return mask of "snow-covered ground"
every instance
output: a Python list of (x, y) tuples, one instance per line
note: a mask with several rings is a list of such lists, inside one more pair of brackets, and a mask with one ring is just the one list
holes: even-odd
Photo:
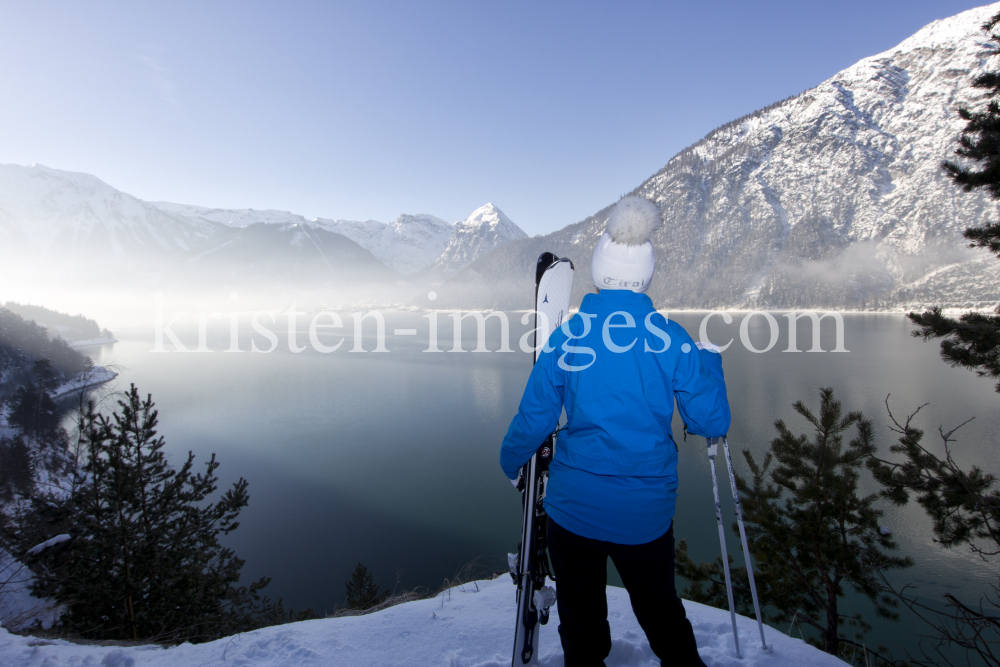
[[(39, 599), (32, 596), (29, 589), (33, 578), (30, 570), (7, 553), (0, 551), (0, 628), (17, 628), (28, 627), (38, 623), (47, 629), (59, 617), (58, 605), (47, 599)], [(6, 635), (0, 635), (0, 646), (5, 642)], [(9, 663), (1, 662), (5, 667)], [(6, 629), (0, 631), (6, 634)]]
[[(515, 612), (515, 588), (508, 577), (460, 585), (431, 599), (405, 603), (370, 615), (308, 621), (263, 629), (199, 645), (185, 644), (167, 649), (151, 646), (119, 648), (75, 645), (67, 642), (12, 635), (0, 627), (0, 665), (7, 667), (46, 667), (86, 665), (114, 667), (184, 667), (207, 666), (234, 667), (382, 666), (505, 667), (510, 666)], [(842, 667), (845, 663), (775, 629), (765, 628), (770, 650), (762, 652), (755, 620), (738, 617), (743, 659), (735, 657), (729, 612), (689, 602), (685, 604), (696, 634), (702, 658), (709, 667)], [(606, 662), (609, 667), (651, 667), (659, 664), (632, 613), (625, 590), (608, 587), (613, 648)], [(558, 610), (553, 608), (552, 619), (540, 634), (540, 666), (561, 667), (563, 663), (557, 632)]]

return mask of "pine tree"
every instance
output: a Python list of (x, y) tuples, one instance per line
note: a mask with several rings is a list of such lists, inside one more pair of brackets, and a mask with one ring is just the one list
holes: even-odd
[[(93, 639), (155, 639), (159, 641), (206, 640), (259, 626), (262, 618), (288, 620), (293, 616), (280, 605), (261, 598), (259, 593), (270, 581), (265, 577), (247, 587), (237, 586), (244, 562), (218, 540), (238, 527), (237, 515), (248, 503), (247, 481), (242, 478), (213, 503), (207, 500), (218, 488), (216, 471), (219, 465), (213, 454), (202, 472), (195, 472), (192, 452), (178, 470), (170, 465), (163, 450), (165, 443), (156, 430), (158, 415), (150, 396), (142, 400), (134, 384), (110, 419), (95, 412), (91, 404), (81, 420), (84, 457), (69, 495), (37, 497), (34, 501), (36, 528), (31, 539), (22, 542), (24, 554), (35, 575), (33, 594), (57, 599), (66, 608), (59, 622), (67, 632)], [(65, 532), (71, 539), (32, 555), (27, 551), (40, 532), (46, 537)]]
[(32, 370), (28, 382), (16, 390), (7, 419), (9, 424), (20, 429), (22, 433), (30, 439), (48, 441), (59, 437), (60, 423), (63, 413), (54, 402), (50, 395), (60, 383), (48, 359), (38, 359), (32, 365)]
[[(955, 154), (981, 164), (981, 168), (969, 167), (950, 161), (944, 161), (943, 167), (951, 178), (967, 192), (977, 188), (986, 188), (994, 199), (1000, 199), (1000, 103), (1000, 75), (996, 72), (985, 72), (974, 79), (972, 83), (973, 88), (985, 90), (988, 101), (984, 110), (977, 111), (961, 106), (958, 115), (967, 122), (959, 141), (960, 145)], [(996, 55), (1000, 50), (1000, 35), (994, 34), (993, 30), (1000, 22), (1000, 12), (989, 19), (982, 27), (990, 42), (990, 55)], [(993, 225), (996, 229), (992, 236), (1000, 244), (1000, 227)], [(1000, 245), (996, 245), (993, 251), (1000, 252)]]
[[(848, 615), (839, 604), (848, 587), (871, 602), (878, 617), (896, 620), (896, 600), (881, 588), (881, 572), (910, 566), (912, 561), (887, 554), (897, 548), (890, 534), (883, 534), (878, 523), (883, 512), (874, 505), (879, 495), (859, 496), (859, 471), (875, 450), (871, 424), (859, 411), (843, 415), (841, 403), (834, 398), (832, 389), (822, 389), (819, 416), (799, 401), (793, 407), (813, 428), (813, 438), (794, 434), (781, 419), (775, 423), (778, 434), (760, 463), (747, 450), (743, 452), (753, 480), (736, 477), (760, 600), (769, 622), (800, 623), (812, 627), (816, 634), (809, 641), (826, 652), (843, 657), (852, 652), (865, 660), (878, 656), (862, 644), (863, 634), (872, 627), (857, 613)], [(726, 608), (727, 602), (721, 560), (697, 564), (688, 556), (686, 543), (682, 540), (677, 550), (678, 574), (692, 582), (682, 595), (690, 599)], [(732, 570), (737, 608), (742, 613), (753, 614), (745, 567)], [(856, 436), (844, 447), (844, 432), (854, 427)], [(853, 631), (850, 637), (844, 631), (845, 625)]]
[(346, 607), (350, 609), (364, 610), (372, 607), (387, 599), (390, 593), (388, 589), (380, 593), (380, 589), (375, 583), (373, 577), (366, 566), (359, 561), (349, 580), (345, 583), (346, 593)]
[[(15, 439), (26, 447), (32, 470), (32, 478), (36, 469), (43, 469), (58, 475), (65, 473), (69, 436), (62, 424), (67, 409), (56, 404), (51, 395), (61, 382), (48, 359), (42, 358), (34, 361), (24, 383), (14, 391), (7, 417), (7, 423), (21, 431)], [(11, 441), (9, 445), (16, 461), (23, 461), (23, 455), (17, 443)], [(34, 479), (27, 484), (20, 484), (22, 491), (27, 491)], [(24, 471), (21, 465), (18, 475)]]
[[(972, 87), (985, 90), (988, 101), (984, 109), (977, 111), (962, 107), (958, 114), (967, 122), (955, 154), (967, 160), (963, 163), (945, 161), (942, 165), (950, 178), (966, 192), (984, 187), (993, 199), (1000, 199), (1000, 72), (985, 72), (972, 81)], [(1000, 378), (1000, 306), (994, 316), (970, 311), (957, 319), (944, 316), (939, 307), (923, 313), (909, 313), (910, 320), (921, 327), (912, 334), (923, 339), (941, 338), (941, 357), (953, 366), (965, 367), (984, 377)], [(1000, 223), (994, 222), (980, 227), (967, 228), (964, 233), (965, 238), (971, 241), (970, 247), (985, 248), (1000, 258)], [(991, 55), (1000, 54), (1000, 36), (993, 31), (1000, 23), (1000, 12), (982, 26), (989, 38)], [(994, 388), (1000, 393), (1000, 381)]]
[[(873, 471), (885, 487), (885, 495), (896, 503), (905, 503), (912, 492), (934, 523), (935, 538), (945, 547), (965, 544), (986, 560), (1000, 554), (1000, 494), (993, 487), (996, 477), (975, 466), (966, 472), (954, 462), (949, 448), (953, 432), (939, 431), (944, 444), (944, 457), (921, 444), (923, 432), (911, 426), (912, 415), (903, 424), (893, 421), (901, 439), (890, 451), (905, 456), (902, 463), (872, 458)], [(1000, 199), (1000, 72), (988, 71), (975, 78), (971, 85), (986, 92), (987, 103), (982, 110), (959, 108), (959, 115), (967, 122), (955, 153), (965, 159), (964, 163), (945, 161), (942, 166), (955, 183), (967, 192), (984, 188), (994, 200)], [(981, 377), (1000, 378), (1000, 305), (993, 314), (967, 312), (957, 320), (946, 316), (936, 307), (921, 314), (909, 313), (910, 320), (921, 327), (912, 334), (925, 340), (941, 337), (941, 358), (949, 364), (975, 371)], [(947, 611), (931, 609), (901, 592), (898, 597), (933, 628), (935, 644), (965, 649), (968, 656), (987, 664), (1000, 666), (1000, 657), (993, 653), (1000, 640), (1000, 623), (997, 619), (1000, 586), (994, 584), (978, 603), (966, 604), (950, 593), (945, 595)], [(983, 248), (1000, 257), (1000, 222), (966, 229), (964, 235), (973, 248)], [(1000, 55), (1000, 12), (982, 26), (990, 41), (990, 56)], [(935, 649), (933, 656), (914, 664), (935, 664), (944, 657)], [(1000, 393), (1000, 381), (994, 389)]]
[(29, 447), (26, 443), (23, 435), (18, 435), (12, 438), (4, 437), (0, 439), (0, 500), (9, 501), (13, 499), (15, 495), (27, 496), (33, 490), (34, 482), (34, 465)]
[[(889, 452), (903, 455), (903, 461), (886, 460), (873, 455), (868, 464), (877, 481), (883, 485), (882, 495), (899, 506), (906, 506), (912, 494), (932, 520), (935, 541), (945, 548), (965, 546), (985, 562), (995, 562), (1000, 551), (1000, 492), (996, 488), (997, 477), (974, 464), (967, 472), (954, 461), (951, 451), (955, 433), (962, 425), (947, 431), (939, 427), (944, 453), (943, 459), (923, 443), (924, 432), (912, 425), (919, 408), (901, 423), (890, 413), (892, 428), (900, 437)], [(981, 664), (1000, 667), (1000, 657), (995, 651), (1000, 641), (1000, 587), (995, 584), (975, 602), (964, 602), (952, 593), (944, 593), (945, 609), (930, 605), (905, 589), (893, 591), (900, 601), (926, 623), (931, 630), (930, 644), (920, 646), (924, 659), (911, 659), (912, 665), (929, 666), (954, 664), (955, 656), (945, 655), (939, 647), (945, 646), (965, 653), (964, 659), (957, 659), (958, 664)]]

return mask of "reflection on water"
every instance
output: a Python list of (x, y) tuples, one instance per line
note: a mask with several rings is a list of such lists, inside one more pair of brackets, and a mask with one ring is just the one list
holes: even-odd
[[(365, 562), (383, 586), (435, 586), (477, 557), (500, 570), (519, 539), (520, 502), (498, 467), (498, 447), (517, 405), (532, 362), (525, 353), (426, 353), (428, 320), (417, 314), (388, 314), (386, 353), (349, 354), (350, 339), (335, 353), (290, 353), (282, 330), (273, 354), (230, 354), (228, 330), (208, 331), (208, 353), (153, 354), (151, 331), (116, 332), (122, 342), (94, 352), (96, 360), (121, 364), (120, 389), (132, 382), (158, 402), (161, 432), (175, 461), (192, 449), (202, 461), (217, 452), (223, 484), (243, 476), (249, 480), (251, 502), (229, 542), (247, 562), (245, 573), (249, 581), (265, 574), (274, 577), (269, 594), (293, 606), (329, 610), (344, 600), (344, 583), (358, 560)], [(847, 410), (861, 410), (874, 421), (881, 447), (892, 443), (885, 398), (898, 418), (929, 402), (917, 421), (933, 445), (938, 425), (951, 427), (973, 416), (977, 418), (960, 431), (953, 451), (959, 463), (997, 470), (998, 398), (990, 382), (939, 361), (936, 344), (910, 338), (910, 327), (901, 315), (844, 315), (846, 353), (788, 352), (787, 320), (778, 316), (779, 337), (768, 353), (754, 354), (740, 340), (741, 313), (735, 313), (731, 325), (714, 316), (706, 327), (710, 339), (721, 344), (734, 338), (723, 359), (734, 419), (730, 437), (737, 472), (746, 471), (739, 451), (745, 448), (760, 456), (774, 435), (774, 420), (783, 419), (798, 433), (805, 423), (790, 407), (796, 399), (818, 407), (818, 387), (832, 386)], [(946, 551), (933, 544), (929, 522), (918, 505), (887, 509), (886, 519), (904, 552), (918, 563), (901, 577), (921, 585), (921, 594), (936, 598), (945, 590), (980, 591), (996, 581), (995, 571), (961, 549)], [(680, 422), (675, 420), (674, 429), (680, 452), (680, 492), (675, 534), (688, 540), (694, 559), (713, 559), (718, 551), (709, 469), (702, 438), (682, 439)], [(745, 330), (753, 348), (765, 349), (771, 334), (767, 321), (757, 315)], [(696, 337), (703, 314), (688, 313), (673, 317)], [(797, 348), (806, 351), (812, 346), (809, 322), (798, 322)], [(449, 319), (441, 318), (439, 349), (452, 350)], [(834, 348), (834, 321), (822, 322), (822, 348)], [(512, 348), (527, 328), (510, 316)], [(486, 340), (490, 351), (500, 348), (494, 320)], [(468, 321), (466, 350), (475, 348), (474, 322)], [(881, 624), (877, 641), (900, 633)], [(416, 328), (417, 335), (393, 336), (394, 328)], [(728, 495), (728, 482), (720, 465), (723, 499)], [(239, 346), (250, 350), (247, 325)], [(197, 330), (177, 334), (196, 342)]]

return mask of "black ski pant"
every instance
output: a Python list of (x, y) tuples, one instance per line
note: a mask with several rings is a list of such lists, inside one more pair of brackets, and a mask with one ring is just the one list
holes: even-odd
[(582, 537), (563, 528), (549, 518), (547, 524), (548, 550), (556, 580), (557, 602), (560, 624), (558, 629), (564, 653), (565, 667), (602, 666), (611, 649), (610, 628), (607, 619), (607, 558), (612, 559), (629, 594), (632, 607), (653, 651), (665, 667), (702, 667), (692, 627), (675, 589), (674, 576), (675, 567), (673, 525), (664, 535), (646, 544), (624, 545)]

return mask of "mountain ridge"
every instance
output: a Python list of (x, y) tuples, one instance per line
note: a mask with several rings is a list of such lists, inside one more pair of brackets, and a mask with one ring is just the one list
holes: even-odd
[(445, 221), (430, 214), (402, 214), (392, 223), (386, 224), (371, 220), (360, 222), (355, 221), (316, 219), (318, 223), (331, 230), (343, 234), (371, 252), (388, 266), (404, 275), (413, 275), (432, 263), (446, 247), (454, 231), (453, 226)]
[[(140, 285), (179, 278), (188, 284), (203, 279), (227, 282), (280, 280), (302, 283), (395, 283), (402, 279), (426, 281), (420, 274), (431, 266), (450, 248), (447, 270), (458, 270), (462, 256), (470, 261), (511, 238), (524, 237), (524, 233), (496, 208), (492, 217), (503, 224), (499, 227), (473, 220), (477, 213), (454, 225), (429, 214), (402, 214), (392, 223), (307, 218), (289, 211), (207, 207), (160, 201), (148, 202), (120, 191), (91, 174), (54, 169), (38, 164), (28, 166), (0, 165), (0, 250), (7, 269), (13, 274), (43, 275), (58, 282), (84, 271), (93, 278), (118, 279), (122, 270), (129, 271)], [(452, 244), (456, 229), (461, 233), (462, 243)], [(39, 273), (40, 261), (51, 268)]]
[[(982, 193), (964, 193), (952, 184), (938, 165), (952, 155), (964, 123), (957, 115), (958, 105), (976, 106), (983, 98), (970, 81), (986, 67), (985, 38), (979, 26), (1000, 8), (997, 4), (933, 22), (891, 49), (859, 61), (813, 88), (720, 126), (680, 152), (631, 192), (657, 202), (666, 223), (653, 237), (659, 265), (648, 294), (663, 308), (798, 308), (893, 309), (934, 304), (958, 307), (976, 302), (1000, 300), (1000, 264), (980, 261), (980, 254), (967, 248), (960, 232), (998, 217), (998, 205)], [(527, 308), (534, 260), (543, 249), (572, 258), (578, 270), (573, 303), (591, 290), (589, 269), (592, 252), (611, 206), (543, 237), (517, 241), (487, 254), (456, 275), (440, 293), (448, 307)], [(514, 286), (506, 290), (486, 289), (495, 285)]]
[(9, 247), (21, 252), (47, 254), (73, 248), (108, 251), (115, 256), (161, 254), (184, 254), (205, 243), (219, 230), (218, 224), (205, 221), (190, 222), (161, 210), (149, 203), (116, 189), (91, 174), (53, 169), (37, 163), (27, 166), (0, 164), (0, 188), (7, 196), (0, 197), (0, 239)]

